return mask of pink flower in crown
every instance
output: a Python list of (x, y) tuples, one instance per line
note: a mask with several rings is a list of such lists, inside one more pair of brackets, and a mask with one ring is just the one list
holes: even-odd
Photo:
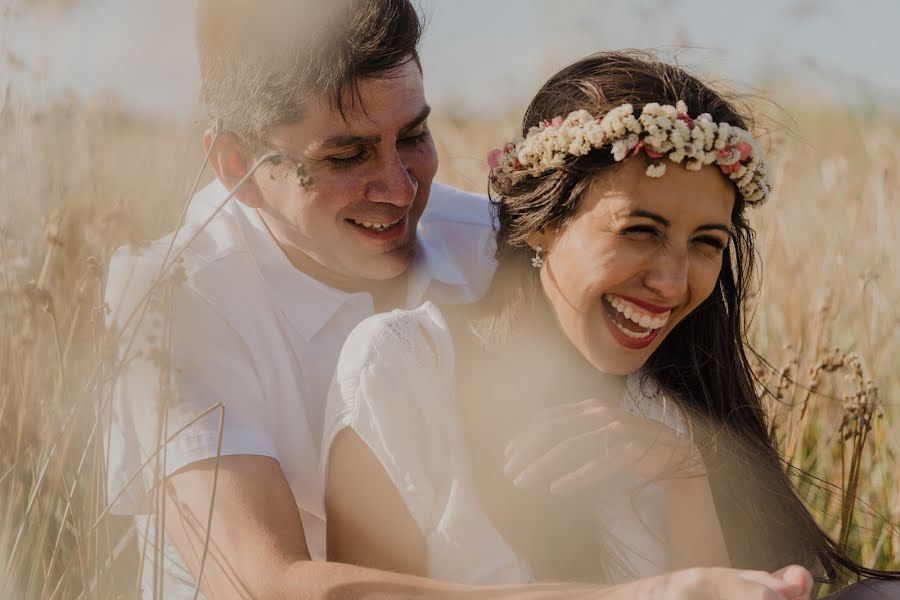
[(631, 156), (636, 156), (643, 150), (647, 156), (654, 159), (658, 159), (662, 157), (663, 153), (657, 151), (647, 146), (644, 140), (640, 140), (635, 146), (631, 152)]
[(689, 128), (693, 128), (694, 124), (694, 119), (688, 115), (684, 113), (679, 113), (676, 119), (683, 121)]
[(552, 119), (546, 119), (542, 121), (542, 125), (546, 128), (552, 127), (557, 128), (561, 127), (565, 119), (561, 116), (557, 116)]
[(740, 153), (740, 162), (745, 162), (749, 158), (752, 153), (752, 146), (747, 142), (740, 142), (733, 147)]
[(734, 160), (735, 164), (739, 163), (740, 154), (735, 147), (731, 146), (726, 146), (719, 150), (718, 154), (720, 159), (729, 160)]
[(740, 162), (736, 162), (731, 165), (719, 165), (721, 171), (725, 174), (729, 174), (738, 172), (742, 166)]
[(491, 170), (497, 169), (500, 165), (500, 158), (503, 154), (503, 150), (499, 149), (493, 149), (489, 154), (487, 158), (487, 164)]

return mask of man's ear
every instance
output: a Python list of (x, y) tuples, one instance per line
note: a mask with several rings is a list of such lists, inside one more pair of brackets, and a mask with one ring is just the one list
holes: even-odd
[[(204, 133), (203, 140), (204, 150), (210, 153), (210, 165), (220, 182), (230, 191), (234, 190), (242, 179), (246, 176), (252, 165), (248, 162), (247, 153), (244, 144), (235, 134), (225, 131), (216, 138), (212, 130), (208, 130)], [(244, 204), (252, 208), (259, 208), (265, 205), (262, 192), (252, 176), (235, 193), (235, 197)], [(215, 148), (212, 147), (215, 139)]]

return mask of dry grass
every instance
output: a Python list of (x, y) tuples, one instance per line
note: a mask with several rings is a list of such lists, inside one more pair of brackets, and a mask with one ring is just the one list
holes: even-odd
[[(69, 105), (37, 114), (6, 104), (0, 110), (0, 211), (0, 583), (0, 598), (133, 597), (136, 589), (130, 539), (122, 543), (123, 525), (104, 516), (103, 460), (97, 423), (114, 370), (109, 353), (115, 341), (103, 327), (102, 289), (106, 262), (115, 247), (157, 237), (174, 227), (202, 160), (199, 125), (134, 121), (99, 107)], [(776, 141), (778, 196), (756, 217), (765, 281), (755, 306), (754, 341), (762, 357), (757, 368), (771, 391), (772, 428), (793, 464), (835, 486), (836, 493), (802, 489), (824, 526), (865, 564), (884, 568), (900, 566), (900, 531), (887, 523), (900, 523), (900, 478), (897, 474), (900, 341), (900, 285), (894, 256), (900, 231), (900, 187), (896, 173), (900, 125), (817, 106), (803, 111), (796, 135)], [(441, 181), (483, 192), (486, 174), (481, 157), (513, 131), (513, 120), (480, 122), (436, 118), (433, 126), (442, 156)]]

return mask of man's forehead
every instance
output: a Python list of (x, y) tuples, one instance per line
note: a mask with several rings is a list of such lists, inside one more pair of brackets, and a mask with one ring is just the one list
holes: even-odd
[(346, 89), (344, 101), (339, 105), (332, 97), (325, 94), (309, 100), (304, 108), (302, 118), (295, 123), (279, 126), (273, 133), (273, 140), (296, 149), (341, 145), (335, 142), (346, 142), (353, 138), (370, 138), (396, 135), (426, 119), (430, 111), (426, 101), (418, 68), (414, 65), (415, 73), (402, 68), (382, 77), (358, 80), (356, 87)]
[(308, 115), (316, 123), (312, 123), (311, 131), (321, 144), (333, 140), (333, 138), (382, 136), (395, 134), (416, 126), (428, 117), (431, 110), (425, 99), (423, 94), (406, 94), (393, 98), (381, 98), (373, 103), (370, 98), (362, 97), (352, 105), (345, 106), (343, 110), (333, 107), (326, 111)]

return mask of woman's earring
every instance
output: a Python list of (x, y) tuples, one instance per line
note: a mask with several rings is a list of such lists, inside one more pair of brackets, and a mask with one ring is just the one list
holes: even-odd
[(544, 260), (541, 255), (544, 250), (540, 245), (535, 248), (535, 255), (532, 259), (532, 267), (539, 269), (544, 266)]

